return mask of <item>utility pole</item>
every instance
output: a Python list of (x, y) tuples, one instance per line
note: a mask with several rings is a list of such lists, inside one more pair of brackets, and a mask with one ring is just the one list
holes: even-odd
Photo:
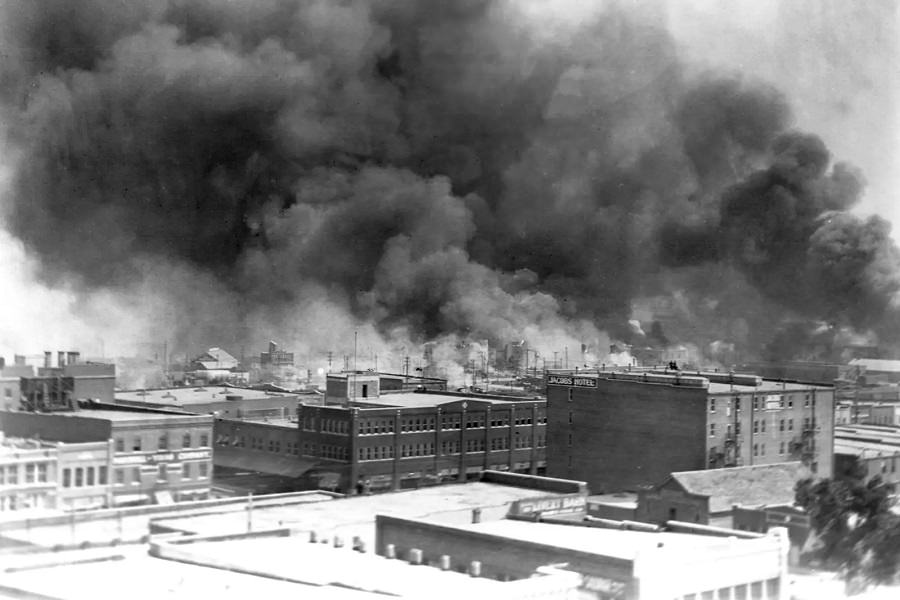
[(404, 366), (404, 374), (407, 378), (409, 376), (410, 358), (408, 355), (406, 355), (403, 362)]

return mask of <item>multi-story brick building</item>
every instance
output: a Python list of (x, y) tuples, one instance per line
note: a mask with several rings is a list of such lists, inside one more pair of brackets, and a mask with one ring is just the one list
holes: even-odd
[(829, 386), (766, 380), (756, 376), (718, 373), (683, 373), (676, 371), (605, 371), (586, 373), (551, 373), (547, 375), (548, 449), (548, 475), (587, 481), (594, 492), (627, 490), (660, 483), (673, 472), (801, 460), (815, 473), (825, 476), (831, 475), (834, 426), (834, 390)]
[[(112, 456), (109, 465), (109, 480), (112, 486), (112, 503), (117, 505), (170, 502), (174, 500), (207, 498), (209, 494), (212, 471), (212, 417), (207, 415), (185, 415), (121, 410), (78, 410), (69, 412), (38, 413), (26, 412), (0, 412), (0, 428), (9, 436), (32, 437), (66, 443), (107, 442), (112, 445)], [(79, 487), (79, 471), (88, 479), (91, 465), (73, 464), (70, 471), (73, 485), (67, 487), (65, 467), (61, 478), (63, 488)], [(89, 453), (82, 457), (90, 463), (95, 457)], [(97, 464), (97, 480), (103, 477)]]

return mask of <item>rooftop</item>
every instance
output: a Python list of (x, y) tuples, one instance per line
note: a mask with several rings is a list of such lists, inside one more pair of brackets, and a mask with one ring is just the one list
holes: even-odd
[(411, 408), (424, 407), (431, 407), (452, 402), (467, 401), (476, 401), (485, 402), (496, 405), (507, 405), (521, 402), (525, 400), (532, 400), (532, 398), (519, 399), (514, 397), (506, 398), (501, 398), (493, 396), (478, 396), (462, 394), (451, 394), (428, 392), (397, 392), (384, 394), (377, 397), (370, 397), (356, 404), (366, 404), (368, 408), (391, 407)]
[[(305, 504), (302, 511), (291, 505), (253, 508), (254, 529), (269, 529), (283, 527), (299, 530), (314, 530), (326, 535), (342, 534), (347, 539), (358, 536), (374, 541), (375, 515), (381, 514), (405, 518), (425, 518), (437, 522), (469, 522), (471, 509), (482, 508), (485, 517), (494, 508), (498, 518), (505, 516), (509, 505), (514, 501), (538, 496), (545, 497), (566, 496), (537, 489), (482, 482), (472, 482), (461, 484), (451, 484), (413, 490), (367, 496), (357, 496)], [(159, 525), (202, 535), (247, 531), (247, 511), (241, 510), (228, 513), (168, 518), (159, 521)]]
[(808, 472), (799, 461), (781, 463), (672, 473), (671, 478), (678, 482), (688, 493), (709, 496), (709, 512), (714, 513), (730, 510), (733, 505), (750, 506), (758, 506), (776, 504), (791, 504), (794, 499), (794, 486), (797, 481), (808, 476)]
[(834, 436), (834, 453), (849, 454), (867, 458), (900, 453), (900, 428), (895, 427), (868, 425), (854, 425), (850, 426), (836, 426)]
[(526, 542), (541, 544), (599, 555), (629, 560), (633, 560), (641, 551), (655, 549), (659, 547), (672, 547), (685, 551), (689, 551), (704, 547), (714, 547), (722, 544), (723, 540), (719, 538), (679, 533), (657, 533), (555, 524), (503, 519), (475, 524), (462, 525), (461, 528), (488, 534), (496, 535)]
[(100, 419), (117, 422), (133, 422), (144, 421), (177, 420), (193, 421), (193, 420), (206, 418), (210, 419), (213, 418), (201, 415), (146, 412), (119, 410), (90, 409), (68, 412), (36, 413), (51, 415), (55, 417), (82, 418)]
[(277, 397), (297, 397), (296, 394), (261, 391), (252, 389), (223, 386), (202, 386), (200, 387), (184, 387), (144, 390), (136, 390), (116, 392), (115, 397), (116, 401), (122, 401), (169, 406), (178, 406), (213, 403), (229, 400), (230, 395), (233, 400), (252, 401)]

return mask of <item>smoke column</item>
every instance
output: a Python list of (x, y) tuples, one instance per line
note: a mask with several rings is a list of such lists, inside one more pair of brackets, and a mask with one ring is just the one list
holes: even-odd
[[(545, 355), (586, 345), (603, 361), (611, 339), (628, 337), (635, 298), (676, 292), (686, 299), (685, 321), (697, 319), (694, 301), (714, 302), (721, 320), (754, 319), (761, 307), (872, 328), (895, 309), (897, 256), (884, 220), (860, 220), (846, 212), (863, 191), (860, 177), (851, 166), (829, 166), (830, 153), (816, 137), (793, 132), (788, 99), (771, 86), (739, 75), (691, 72), (655, 4), (610, 3), (558, 20), (550, 3), (505, 1), (391, 2), (156, 0), (135, 5), (85, 0), (3, 3), (2, 113), (5, 142), (14, 152), (4, 217), (9, 231), (38, 262), (37, 273), (45, 286), (63, 287), (86, 302), (100, 297), (133, 310), (135, 331), (169, 339), (184, 352), (227, 343), (255, 348), (273, 337), (313, 355), (350, 342), (358, 329), (361, 346), (385, 354), (433, 340), (453, 346), (486, 338), (494, 348), (523, 338)], [(700, 280), (697, 264), (721, 270), (716, 287)], [(799, 269), (802, 286), (781, 287)]]

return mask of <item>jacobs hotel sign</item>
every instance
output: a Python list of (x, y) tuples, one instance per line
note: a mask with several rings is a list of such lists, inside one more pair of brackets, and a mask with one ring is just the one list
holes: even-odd
[(588, 377), (553, 375), (548, 375), (547, 383), (550, 385), (566, 386), (592, 388), (598, 388), (596, 378)]

